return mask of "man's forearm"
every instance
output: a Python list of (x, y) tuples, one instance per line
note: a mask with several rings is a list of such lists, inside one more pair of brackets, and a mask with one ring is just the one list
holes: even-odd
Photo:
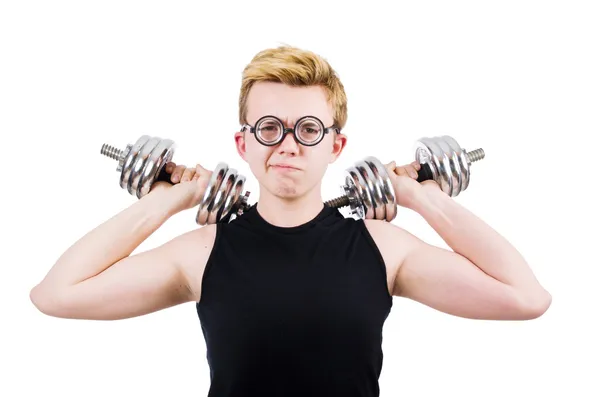
[(523, 256), (502, 236), (485, 222), (459, 204), (453, 199), (439, 190), (427, 187), (423, 189), (422, 197), (415, 201), (413, 209), (423, 217), (433, 229), (437, 232), (453, 251), (467, 258), (485, 273), (501, 282), (514, 287), (521, 291), (536, 293), (541, 292), (545, 293), (536, 278)]
[(82, 237), (63, 253), (51, 269), (43, 281), (44, 285), (52, 288), (73, 285), (100, 273), (123, 258), (128, 256), (145, 240), (176, 212), (176, 203), (169, 202), (169, 194), (164, 190), (154, 192), (144, 197), (95, 228)]

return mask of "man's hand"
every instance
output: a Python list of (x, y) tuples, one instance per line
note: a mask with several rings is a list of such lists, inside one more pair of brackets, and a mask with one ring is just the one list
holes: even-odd
[(178, 165), (173, 162), (170, 162), (165, 165), (165, 171), (171, 175), (170, 181), (174, 184), (172, 185), (163, 181), (155, 182), (151, 188), (151, 192), (168, 190), (168, 194), (172, 194), (177, 203), (180, 210), (184, 210), (192, 208), (199, 204), (203, 197), (212, 173), (204, 168), (199, 164), (194, 167), (187, 167), (184, 165)]
[(432, 189), (436, 190), (440, 190), (439, 186), (435, 181), (429, 180), (421, 182), (422, 183), (417, 182), (418, 175), (418, 171), (421, 165), (417, 161), (401, 166), (397, 166), (395, 160), (385, 165), (390, 177), (394, 190), (397, 204), (403, 207), (409, 208), (413, 208), (416, 200), (420, 198), (423, 191)]

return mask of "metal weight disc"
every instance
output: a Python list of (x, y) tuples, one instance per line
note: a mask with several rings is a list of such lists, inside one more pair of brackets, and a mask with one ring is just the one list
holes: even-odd
[(174, 141), (167, 139), (162, 139), (154, 148), (149, 155), (145, 165), (141, 173), (136, 189), (137, 197), (140, 198), (148, 194), (152, 186), (156, 180), (161, 170), (167, 163), (171, 161), (175, 150), (175, 145)]
[(383, 200), (381, 192), (378, 188), (375, 175), (372, 170), (368, 161), (364, 160), (356, 163), (355, 167), (361, 175), (364, 182), (364, 190), (366, 190), (371, 198), (371, 207), (372, 218), (367, 219), (385, 219), (385, 207), (383, 204)]
[(243, 204), (239, 201), (243, 199), (242, 192), (243, 191), (246, 179), (245, 176), (236, 173), (235, 177), (229, 189), (224, 201), (220, 215), (216, 221), (220, 221), (228, 217), (232, 212), (236, 212), (240, 204)]
[(367, 183), (367, 188), (371, 194), (370, 194), (373, 199), (373, 209), (374, 219), (378, 219), (381, 220), (386, 218), (385, 209), (386, 211), (385, 200), (381, 187), (378, 182), (379, 182), (375, 169), (372, 163), (369, 159), (364, 159), (361, 165), (361, 169), (364, 178)]
[(428, 138), (422, 138), (415, 143), (415, 159), (421, 164), (427, 164), (431, 170), (432, 174), (432, 180), (437, 181), (439, 177), (438, 167), (435, 163), (433, 157), (434, 156), (428, 145), (426, 143)]
[(397, 216), (397, 205), (394, 188), (386, 168), (376, 157), (367, 157), (365, 160), (369, 165), (374, 175), (374, 184), (378, 192), (378, 196), (381, 200), (380, 206), (381, 205), (385, 208), (385, 218), (376, 218), (390, 222)]
[(359, 193), (357, 189), (357, 186), (354, 181), (350, 176), (347, 176), (344, 185), (341, 186), (341, 190), (342, 198), (347, 198), (347, 204), (350, 209), (350, 213), (357, 216), (360, 220), (365, 218), (365, 208), (359, 198)]
[(135, 158), (132, 165), (128, 183), (127, 184), (127, 189), (129, 193), (136, 196), (140, 198), (137, 193), (143, 171), (147, 164), (148, 164), (150, 155), (154, 149), (160, 142), (160, 138), (155, 137), (151, 137), (142, 147)]
[(366, 182), (367, 182), (366, 187), (370, 193), (372, 200), (374, 219), (383, 220), (387, 218), (387, 199), (385, 196), (384, 189), (381, 183), (380, 171), (377, 170), (377, 166), (373, 164), (378, 162), (374, 157), (369, 157), (364, 159), (360, 168)]
[(237, 176), (237, 171), (230, 167), (226, 172), (221, 183), (216, 192), (215, 196), (207, 208), (208, 212), (208, 224), (214, 224), (219, 222), (222, 217), (225, 205), (230, 194), (236, 178)]
[(208, 222), (209, 215), (212, 210), (213, 202), (215, 198), (228, 169), (227, 163), (218, 163), (211, 176), (204, 195), (197, 212), (196, 221), (198, 225), (206, 225)]
[(428, 164), (432, 171), (434, 180), (446, 194), (455, 197), (468, 187), (470, 180), (470, 165), (466, 153), (452, 137), (446, 135), (442, 136), (425, 138), (420, 139), (416, 144), (415, 158), (422, 164)]
[(420, 162), (423, 160), (429, 165), (433, 173), (433, 180), (438, 183), (442, 191), (443, 191), (447, 194), (451, 194), (451, 183), (450, 185), (451, 174), (449, 174), (449, 166), (450, 168), (449, 160), (445, 154), (433, 138), (422, 138), (417, 143), (417, 157)]
[(373, 199), (367, 188), (367, 183), (357, 166), (347, 168), (346, 172), (347, 174), (345, 182), (350, 189), (350, 192), (354, 192), (356, 197), (351, 201), (357, 204), (352, 210), (353, 214), (357, 215), (361, 218), (368, 219), (374, 219), (373, 203)]
[(120, 178), (120, 187), (126, 190), (129, 183), (132, 167), (139, 153), (142, 148), (150, 138), (148, 135), (142, 135), (131, 147), (126, 156), (123, 162)]
[(461, 148), (457, 141), (453, 138), (449, 136), (444, 136), (444, 140), (450, 147), (455, 157), (455, 161), (457, 164), (457, 169), (459, 170), (461, 183), (458, 193), (462, 192), (468, 188), (470, 180), (470, 165), (468, 160), (466, 154), (465, 150)]
[(439, 160), (438, 161), (440, 165), (439, 175), (440, 175), (438, 183), (442, 186), (442, 190), (452, 197), (453, 193), (453, 183), (452, 181), (453, 177), (451, 168), (450, 159), (447, 154), (440, 145), (438, 139), (432, 138), (431, 143), (435, 153)]
[(449, 195), (454, 198), (460, 192), (460, 188), (462, 183), (460, 168), (460, 164), (458, 163), (458, 159), (455, 152), (448, 143), (445, 139), (445, 137), (434, 138), (447, 160), (448, 167), (447, 170), (447, 180), (449, 187)]

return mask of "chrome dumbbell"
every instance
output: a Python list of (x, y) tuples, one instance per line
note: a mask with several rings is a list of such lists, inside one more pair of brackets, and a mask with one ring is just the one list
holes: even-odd
[[(111, 158), (118, 162), (117, 170), (120, 174), (119, 185), (138, 199), (148, 194), (153, 184), (159, 181), (171, 183), (170, 176), (165, 170), (166, 164), (172, 161), (176, 146), (173, 140), (143, 135), (133, 144), (127, 144), (123, 150), (104, 143), (101, 148), (101, 154)], [(228, 167), (227, 163), (219, 163), (214, 170), (196, 215), (196, 223), (200, 225), (212, 224), (220, 222), (228, 222), (233, 216), (238, 215), (248, 208), (247, 200), (250, 192), (242, 193), (245, 182), (245, 176), (238, 174), (237, 170)]]
[[(385, 166), (376, 157), (368, 157), (346, 170), (345, 182), (342, 188), (343, 196), (327, 201), (325, 205), (336, 208), (350, 207), (351, 214), (363, 219), (376, 219), (390, 221), (396, 217), (397, 207), (395, 193)], [(434, 180), (447, 195), (455, 197), (469, 186), (471, 176), (470, 167), (472, 163), (483, 159), (485, 154), (482, 148), (467, 152), (459, 146), (455, 139), (449, 136), (438, 136), (440, 137), (422, 138), (415, 143), (415, 158), (421, 165), (418, 175), (417, 181)]]

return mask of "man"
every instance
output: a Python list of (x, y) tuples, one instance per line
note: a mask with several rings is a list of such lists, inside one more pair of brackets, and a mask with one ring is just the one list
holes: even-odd
[(286, 46), (259, 52), (244, 71), (239, 104), (240, 130), (233, 135), (239, 155), (246, 161), (260, 185), (259, 200), (247, 213), (230, 223), (206, 226), (182, 235), (154, 249), (132, 255), (133, 250), (171, 216), (199, 204), (211, 173), (202, 167), (168, 166), (174, 186), (158, 182), (149, 194), (82, 237), (59, 258), (42, 282), (31, 290), (31, 300), (41, 312), (55, 317), (111, 320), (139, 316), (187, 302), (195, 302), (205, 337), (211, 373), (210, 396), (378, 396), (378, 380), (382, 365), (381, 332), (395, 296), (409, 298), (446, 313), (467, 318), (507, 320), (536, 319), (548, 309), (551, 299), (516, 249), (490, 227), (441, 191), (434, 182), (416, 182), (417, 163), (397, 168), (393, 162), (388, 165), (399, 205), (418, 212), (453, 250), (447, 250), (424, 243), (400, 227), (383, 221), (346, 219), (336, 210), (323, 206), (320, 183), (329, 164), (336, 161), (348, 141), (342, 131), (347, 119), (346, 95), (340, 81), (328, 62), (312, 52)]

